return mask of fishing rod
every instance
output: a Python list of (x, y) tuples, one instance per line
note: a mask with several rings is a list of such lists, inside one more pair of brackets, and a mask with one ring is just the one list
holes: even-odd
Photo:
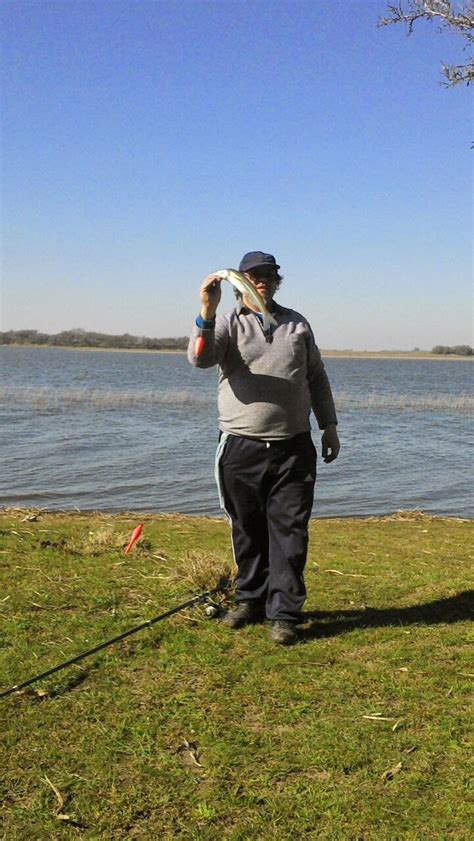
[(163, 613), (143, 622), (136, 626), (109, 640), (99, 644), (83, 652), (76, 656), (1, 692), (0, 693), (0, 698), (3, 698), (55, 673), (88, 657), (95, 653), (108, 647), (136, 633), (145, 628), (153, 626), (154, 624), (167, 618), (187, 608), (207, 600), (211, 596), (224, 591), (227, 587), (229, 583), (225, 580), (221, 580), (215, 588), (194, 596), (188, 600), (173, 608)]

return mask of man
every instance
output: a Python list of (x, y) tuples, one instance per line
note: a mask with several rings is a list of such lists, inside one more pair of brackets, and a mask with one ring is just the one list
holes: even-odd
[(274, 297), (282, 279), (274, 256), (260, 251), (246, 253), (238, 268), (256, 288), (277, 323), (264, 331), (262, 318), (253, 302), (240, 294), (235, 310), (215, 318), (221, 295), (221, 276), (211, 273), (200, 286), (201, 309), (189, 341), (188, 358), (193, 366), (204, 368), (217, 364), (219, 369), (218, 402), (220, 438), (216, 459), (216, 476), (223, 506), (231, 521), (233, 551), (238, 570), (236, 580), (236, 608), (224, 616), (224, 623), (233, 628), (268, 619), (271, 625), (270, 637), (275, 643), (289, 645), (297, 640), (297, 627), (306, 593), (303, 576), (307, 553), (308, 523), (312, 508), (316, 473), (316, 453), (310, 434), (310, 412), (312, 408), (322, 430), (322, 457), (327, 464), (337, 457), (340, 447), (336, 429), (337, 419), (329, 381), (309, 324), (299, 313), (276, 304)]

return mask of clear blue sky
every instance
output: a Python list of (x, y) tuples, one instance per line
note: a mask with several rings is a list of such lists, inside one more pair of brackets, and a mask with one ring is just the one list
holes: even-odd
[[(35, 328), (49, 333), (73, 327), (156, 336), (187, 335), (198, 308), (198, 286), (209, 271), (237, 265), (244, 251), (262, 249), (275, 254), (285, 276), (278, 300), (306, 314), (322, 348), (430, 348), (435, 344), (471, 343), (471, 137), (469, 88), (445, 89), (440, 83), (440, 61), (462, 61), (462, 39), (421, 22), (409, 39), (400, 26), (377, 29), (377, 20), (386, 10), (385, 0), (207, 0), (49, 0), (6, 0), (3, 5), (3, 270), (2, 329)], [(222, 307), (234, 305), (231, 287), (225, 283)]]

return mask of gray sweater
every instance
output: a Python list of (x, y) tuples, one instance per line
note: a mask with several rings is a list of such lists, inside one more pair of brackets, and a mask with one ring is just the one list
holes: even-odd
[[(239, 302), (235, 310), (217, 317), (215, 327), (204, 329), (195, 325), (188, 345), (188, 358), (191, 364), (200, 368), (207, 368), (217, 364), (219, 377), (218, 396), (219, 428), (225, 433), (269, 441), (286, 439), (310, 430), (310, 412), (312, 407), (320, 428), (338, 422), (328, 378), (310, 326), (303, 316), (274, 302), (271, 311), (278, 324), (265, 335), (260, 319)], [(202, 336), (205, 345), (197, 358), (195, 354), (196, 339)]]

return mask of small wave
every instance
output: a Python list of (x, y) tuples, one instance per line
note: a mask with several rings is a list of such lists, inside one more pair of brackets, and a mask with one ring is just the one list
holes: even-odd
[[(67, 389), (59, 390), (44, 388), (29, 388), (19, 389), (4, 387), (0, 390), (0, 401), (7, 405), (25, 405), (38, 411), (51, 410), (62, 410), (75, 407), (102, 410), (120, 408), (138, 408), (160, 406), (172, 408), (203, 407), (215, 404), (216, 394), (195, 393), (189, 390), (173, 391), (128, 390)], [(468, 394), (450, 395), (427, 393), (423, 395), (393, 394), (384, 395), (376, 393), (364, 396), (354, 396), (349, 393), (335, 393), (335, 401), (338, 410), (403, 411), (438, 412), (443, 411), (469, 413), (474, 411), (474, 397)]]
[(362, 409), (374, 411), (431, 411), (470, 412), (474, 412), (474, 396), (465, 393), (457, 395), (441, 395), (437, 393), (427, 393), (423, 395), (393, 394), (384, 395), (375, 393), (367, 396), (356, 397), (346, 393), (335, 394), (335, 401), (338, 410)]
[(166, 406), (172, 408), (203, 406), (209, 404), (210, 398), (203, 394), (195, 394), (189, 391), (166, 391), (162, 392), (114, 390), (106, 391), (90, 389), (68, 389), (60, 390), (27, 388), (23, 389), (0, 388), (0, 402), (27, 405), (36, 410), (56, 410), (75, 407), (99, 409), (130, 408), (140, 408), (146, 406)]

